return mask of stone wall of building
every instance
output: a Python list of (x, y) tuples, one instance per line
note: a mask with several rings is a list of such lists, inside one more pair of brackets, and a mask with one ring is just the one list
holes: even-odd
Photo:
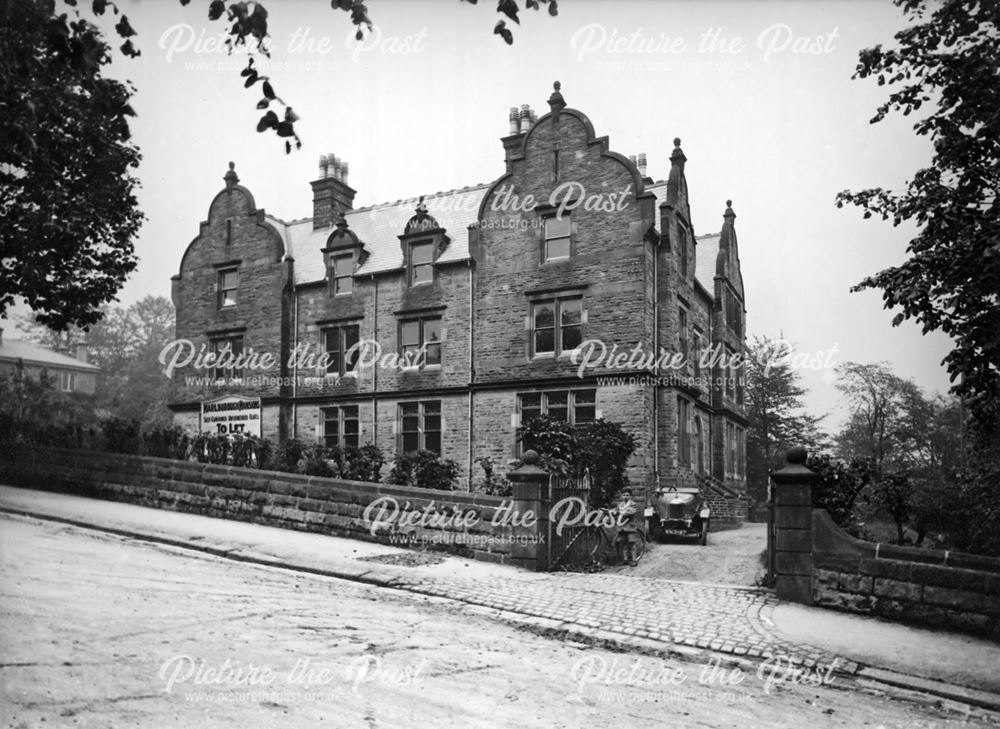
[[(284, 246), (278, 232), (265, 218), (264, 211), (258, 210), (250, 191), (239, 185), (235, 172), (231, 168), (226, 177), (226, 188), (217, 195), (210, 205), (207, 220), (201, 223), (199, 234), (188, 247), (181, 261), (179, 274), (173, 278), (172, 297), (177, 312), (176, 337), (189, 343), (196, 353), (209, 353), (211, 340), (232, 337), (241, 338), (243, 350), (271, 355), (271, 367), (245, 368), (244, 377), (263, 377), (250, 388), (239, 385), (228, 387), (196, 381), (190, 378), (209, 378), (210, 369), (196, 366), (196, 360), (176, 368), (170, 401), (175, 412), (198, 412), (201, 402), (230, 394), (248, 394), (275, 399), (285, 393), (281, 380), (287, 359), (287, 291), (291, 263), (283, 260)], [(239, 282), (234, 306), (222, 306), (219, 298), (220, 272), (235, 269)], [(275, 422), (269, 436), (279, 435), (279, 424)]]

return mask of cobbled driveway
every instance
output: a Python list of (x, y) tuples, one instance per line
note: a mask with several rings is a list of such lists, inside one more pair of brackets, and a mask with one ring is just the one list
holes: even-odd
[(609, 574), (552, 574), (545, 581), (511, 579), (497, 581), (449, 579), (410, 579), (403, 575), (392, 585), (414, 592), (457, 599), (473, 604), (563, 622), (566, 626), (600, 630), (664, 643), (705, 649), (752, 658), (784, 657), (795, 663), (807, 666), (830, 665), (836, 660), (840, 669), (853, 672), (852, 664), (811, 646), (791, 643), (779, 638), (771, 628), (771, 612), (778, 601), (767, 590), (701, 584)]

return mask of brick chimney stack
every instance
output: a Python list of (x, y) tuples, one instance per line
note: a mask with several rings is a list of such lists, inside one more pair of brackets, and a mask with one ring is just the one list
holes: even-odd
[(356, 191), (347, 185), (349, 164), (332, 154), (319, 157), (319, 178), (311, 183), (314, 198), (313, 219), (314, 229), (330, 227), (343, 214), (353, 209), (353, 202)]
[(88, 363), (88, 346), (85, 344), (76, 344), (76, 359), (83, 363)]

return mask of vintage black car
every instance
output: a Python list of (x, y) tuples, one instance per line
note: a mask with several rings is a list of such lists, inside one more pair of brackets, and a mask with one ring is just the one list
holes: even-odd
[(710, 523), (710, 509), (697, 487), (665, 487), (654, 491), (650, 504), (645, 509), (647, 533), (651, 539), (661, 541), (668, 536), (695, 537), (702, 546), (706, 545)]

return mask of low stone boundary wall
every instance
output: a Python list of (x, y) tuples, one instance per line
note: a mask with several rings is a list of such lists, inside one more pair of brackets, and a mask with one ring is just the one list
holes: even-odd
[(817, 509), (812, 513), (813, 604), (847, 611), (874, 615), (927, 625), (957, 629), (1000, 640), (1000, 559), (954, 552), (863, 542), (848, 535), (835, 524), (825, 510)]
[[(529, 530), (501, 525), (503, 513), (496, 515), (511, 500), (480, 494), (433, 490), (257, 470), (184, 461), (67, 449), (41, 448), (0, 461), (0, 477), (12, 484), (272, 526), (371, 540), (394, 544), (446, 549), (475, 559), (533, 567), (537, 549)], [(382, 517), (374, 532), (363, 516), (365, 508), (377, 500), (386, 508), (372, 507), (375, 517)], [(416, 521), (423, 509), (439, 518), (434, 523)], [(398, 508), (397, 519), (388, 518)]]

